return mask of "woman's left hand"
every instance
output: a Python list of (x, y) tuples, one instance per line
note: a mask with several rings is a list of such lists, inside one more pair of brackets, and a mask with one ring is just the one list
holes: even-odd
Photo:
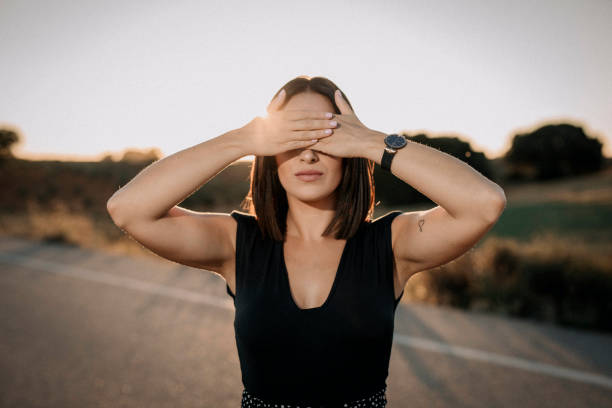
[(371, 137), (372, 130), (366, 127), (356, 116), (348, 104), (342, 97), (340, 91), (336, 89), (335, 96), (335, 102), (342, 114), (334, 114), (333, 120), (337, 121), (336, 127), (332, 128), (332, 132), (331, 136), (321, 139), (316, 143), (307, 148), (338, 157), (362, 157), (363, 151), (362, 147), (369, 137)]

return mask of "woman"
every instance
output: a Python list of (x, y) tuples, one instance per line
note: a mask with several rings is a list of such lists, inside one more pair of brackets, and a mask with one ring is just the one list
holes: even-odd
[[(393, 154), (385, 153), (385, 133), (367, 128), (358, 119), (347, 99), (333, 82), (325, 78), (300, 76), (285, 84), (270, 103), (267, 117), (257, 117), (246, 125), (152, 163), (111, 197), (107, 205), (114, 222), (146, 247), (169, 260), (218, 273), (226, 280), (226, 292), (234, 298), (236, 339), (243, 384), (242, 407), (384, 407), (395, 311), (407, 280), (416, 273), (449, 262), (467, 251), (492, 227), (505, 207), (505, 195), (500, 187), (457, 158), (409, 140)], [(248, 212), (199, 213), (176, 206), (227, 166), (244, 155), (256, 155), (251, 174), (251, 187), (246, 199)], [(393, 211), (372, 221), (374, 202), (373, 169), (382, 159), (383, 167), (440, 205), (429, 210), (409, 212)]]

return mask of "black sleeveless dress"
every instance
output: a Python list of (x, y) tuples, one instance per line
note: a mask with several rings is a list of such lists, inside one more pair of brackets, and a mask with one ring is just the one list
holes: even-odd
[(395, 310), (404, 292), (395, 300), (393, 277), (393, 254), (391, 244), (391, 222), (402, 211), (392, 211), (371, 222), (363, 222), (355, 235), (347, 240), (330, 293), (322, 306), (301, 310), (294, 301), (290, 289), (283, 251), (283, 242), (262, 237), (254, 215), (232, 210), (231, 216), (237, 221), (236, 252), (236, 294), (226, 285), (227, 292), (234, 300), (235, 310), (234, 329), (242, 376), (243, 390), (242, 407), (327, 407), (386, 407), (385, 394), (393, 335)]

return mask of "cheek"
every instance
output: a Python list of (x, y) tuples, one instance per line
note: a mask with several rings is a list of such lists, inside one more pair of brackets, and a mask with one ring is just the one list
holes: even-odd
[(344, 164), (343, 160), (338, 160), (331, 164), (330, 164), (329, 168), (333, 168), (333, 172), (341, 177), (343, 177), (342, 176), (344, 169)]
[(293, 175), (287, 162), (283, 163), (281, 163), (277, 168), (277, 175), (282, 185), (285, 185), (292, 182)]
[(289, 166), (291, 159), (296, 155), (292, 155), (288, 152), (284, 152), (275, 156), (275, 162), (277, 167), (280, 172), (281, 168)]
[(276, 156), (275, 158), (276, 168), (279, 175), (279, 176), (285, 171), (287, 167), (286, 162), (283, 157)]
[(338, 162), (340, 163), (333, 163), (328, 166), (328, 170), (329, 169), (331, 173), (331, 177), (329, 181), (329, 182), (337, 187), (340, 183), (343, 177), (343, 167), (342, 162)]
[(285, 175), (289, 173), (289, 169), (290, 167), (287, 162), (279, 162), (281, 163), (277, 163), (277, 172), (279, 176)]

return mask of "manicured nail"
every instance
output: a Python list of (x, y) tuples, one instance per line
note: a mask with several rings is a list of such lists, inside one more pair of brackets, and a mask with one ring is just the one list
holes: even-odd
[(333, 114), (328, 112), (326, 114), (326, 118), (329, 119), (331, 119), (333, 116)]

